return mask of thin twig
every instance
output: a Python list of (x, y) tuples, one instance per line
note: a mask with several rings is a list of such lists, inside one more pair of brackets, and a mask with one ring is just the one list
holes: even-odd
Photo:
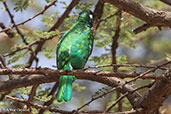
[[(8, 68), (7, 63), (6, 65), (5, 57), (3, 57), (0, 53), (0, 60), (2, 65), (0, 66), (3, 68)], [(0, 101), (2, 101), (6, 95), (10, 94), (12, 92), (10, 90), (6, 92), (2, 94), (1, 93)], [(11, 80), (15, 79), (15, 76), (9, 74), (8, 77), (9, 75), (9, 80)]]
[[(0, 67), (8, 69), (9, 68), (6, 63), (5, 57), (3, 57), (0, 53), (0, 60), (2, 64), (2, 66)], [(10, 80), (15, 79), (15, 76), (9, 74), (9, 78)]]
[[(25, 45), (29, 45), (29, 43), (25, 40), (24, 36), (20, 30), (19, 29), (17, 25), (16, 27), (16, 24), (14, 20), (14, 17), (10, 11), (6, 3), (6, 1), (3, 2), (3, 3), (7, 12), (8, 12), (9, 16), (10, 16), (11, 22), (14, 26), (15, 27), (18, 34), (20, 35), (22, 40)], [(31, 56), (32, 55), (36, 58), (34, 55), (35, 55), (35, 54), (31, 47), (27, 49), (31, 52)]]
[[(143, 68), (156, 68), (157, 65), (151, 65), (137, 64), (111, 64), (107, 65), (100, 65), (94, 66), (90, 66), (86, 68), (83, 69), (86, 70), (92, 68), (98, 68), (111, 67), (130, 67)], [(168, 70), (166, 68), (162, 67), (158, 68), (162, 70)]]
[[(63, 13), (67, 13), (65, 15), (63, 14), (60, 18), (54, 25), (55, 26), (53, 26), (47, 31), (50, 32), (56, 29), (61, 25), (64, 20), (66, 16), (68, 16), (72, 9), (78, 2), (80, 0), (73, 0), (70, 5), (67, 9), (66, 12)], [(40, 52), (46, 41), (42, 41), (42, 42), (38, 44), (34, 52), (35, 53), (30, 54), (32, 55), (30, 56), (26, 66), (26, 68), (29, 68), (32, 64), (35, 59), (37, 64), (38, 62), (38, 58), (36, 57), (39, 52)]]
[[(9, 36), (7, 37), (11, 38), (15, 35), (10, 31), (12, 30), (7, 30), (9, 31), (5, 31), (5, 33)], [(6, 27), (5, 26), (1, 21), (0, 23), (0, 28), (5, 29)]]
[[(50, 100), (46, 102), (44, 102), (43, 106), (48, 106), (52, 104), (54, 99), (56, 99), (57, 95), (55, 93), (58, 87), (58, 84), (60, 83), (56, 82), (55, 84), (48, 95), (47, 94), (47, 98), (48, 96), (52, 96)], [(43, 114), (45, 110), (41, 109), (40, 110), (38, 114)]]
[(104, 21), (106, 21), (114, 16), (116, 16), (119, 12), (118, 11), (116, 12), (115, 13), (110, 15), (105, 18), (99, 20), (100, 23)]
[(49, 5), (48, 5), (43, 8), (45, 9), (43, 9), (39, 12), (33, 16), (29, 18), (24, 21), (14, 25), (14, 24), (9, 27), (4, 29), (1, 31), (0, 32), (0, 33), (3, 32), (7, 31), (15, 27), (16, 26), (22, 25), (29, 21), (30, 21), (40, 15), (44, 14), (45, 11), (49, 8), (56, 3), (57, 0), (52, 1)]
[(93, 28), (95, 29), (93, 30), (95, 34), (97, 28), (100, 24), (102, 22), (106, 21), (110, 18), (112, 18), (112, 17), (117, 15), (118, 13), (119, 12), (115, 12), (115, 13), (110, 15), (105, 18), (101, 19), (98, 19), (96, 23), (95, 23)]
[(54, 35), (47, 38), (40, 38), (37, 40), (31, 43), (30, 44), (23, 47), (17, 47), (16, 50), (13, 51), (2, 55), (5, 57), (12, 55), (19, 51), (23, 50), (28, 49), (37, 44), (40, 44), (41, 42), (45, 42), (45, 41), (53, 39), (54, 37), (60, 35), (64, 33), (65, 32), (61, 32), (57, 35)]
[(86, 106), (87, 106), (91, 103), (98, 99), (103, 97), (108, 94), (116, 90), (117, 89), (119, 88), (114, 87), (116, 88), (113, 88), (110, 90), (106, 92), (105, 92), (102, 94), (96, 97), (92, 97), (91, 100), (90, 100), (86, 103), (80, 107), (78, 108), (76, 109), (78, 110), (75, 110), (74, 114), (76, 114), (82, 109)]
[(12, 97), (8, 95), (6, 95), (6, 99), (7, 98), (14, 101), (18, 102), (23, 103), (30, 106), (35, 108), (38, 109), (49, 110), (47, 111), (53, 112), (65, 114), (72, 114), (72, 112), (68, 111), (61, 110), (49, 107), (40, 105), (35, 103), (30, 102), (25, 100), (14, 97)]
[(61, 16), (52, 27), (48, 30), (49, 32), (54, 30), (58, 28), (59, 28), (59, 27), (67, 16), (68, 16), (72, 9), (77, 5), (80, 0), (72, 0), (72, 1), (69, 5), (65, 11)]
[(144, 86), (139, 87), (129, 92), (127, 92), (121, 96), (113, 103), (107, 108), (104, 110), (103, 114), (107, 114), (105, 113), (107, 112), (113, 108), (118, 102), (119, 104), (119, 100), (120, 101), (124, 98), (129, 94), (137, 91), (141, 89), (148, 88), (149, 88), (155, 83), (152, 83), (148, 84)]
[(30, 103), (33, 99), (36, 93), (36, 89), (38, 88), (39, 84), (33, 86), (29, 95), (29, 98), (28, 100)]
[[(50, 106), (57, 97), (57, 95), (55, 94), (53, 94), (50, 100), (46, 102), (44, 102), (43, 106), (48, 106), (46, 107)], [(40, 109), (38, 114), (43, 114), (45, 110), (46, 111), (47, 110), (41, 109)]]
[(3, 1), (3, 3), (7, 12), (8, 12), (9, 16), (11, 20), (12, 25), (15, 27), (17, 32), (21, 37), (23, 41), (27, 46), (28, 44), (29, 43), (25, 40), (24, 36), (19, 29), (17, 25), (16, 27), (16, 24), (14, 20), (14, 17), (10, 11), (6, 3), (6, 1)]
[[(121, 86), (118, 86), (113, 88), (107, 92), (103, 93), (103, 94), (91, 99), (91, 100), (79, 108), (75, 111), (75, 114), (78, 112), (80, 111), (78, 110), (80, 110), (86, 106), (87, 106), (91, 103), (97, 99), (104, 97), (103, 96), (108, 94), (118, 89), (123, 87), (127, 84), (137, 80), (138, 78), (142, 77), (151, 72), (153, 72), (157, 69), (161, 67), (171, 63), (171, 61), (169, 61), (167, 62), (157, 66), (156, 68), (153, 68), (143, 73), (136, 77), (131, 80), (124, 82), (126, 83)], [(120, 99), (116, 102), (118, 102), (126, 96), (127, 95), (129, 94), (127, 93), (124, 94), (125, 96), (122, 96), (117, 99)], [(148, 84), (148, 85), (140, 87), (138, 90), (144, 87), (148, 86), (148, 87), (152, 85), (153, 84)], [(138, 91), (136, 89), (132, 92), (135, 92), (135, 90)]]
[(109, 3), (113, 5), (122, 10), (126, 11), (126, 12), (131, 14), (136, 17), (146, 22), (147, 23), (151, 24), (155, 26), (167, 27), (171, 27), (171, 17), (170, 19), (171, 12), (168, 12), (154, 9), (144, 5), (142, 3), (138, 2), (135, 1), (137, 0), (103, 0), (104, 2)]
[(128, 81), (127, 80), (125, 84), (135, 81), (139, 78), (146, 76), (144, 75), (151, 73), (149, 72), (154, 72), (155, 71), (159, 68), (160, 68), (169, 64), (171, 64), (171, 61), (166, 61), (168, 62), (163, 63), (160, 65), (156, 66), (156, 67), (149, 70), (147, 70), (147, 71), (132, 79)]
[[(108, 114), (134, 114), (138, 111), (137, 110), (133, 110), (133, 109), (129, 111), (117, 112), (110, 113), (112, 112), (109, 113), (105, 113)], [(92, 114), (102, 114), (103, 112), (104, 111), (92, 110), (90, 111), (80, 111), (81, 113)]]
[[(153, 72), (157, 69), (161, 67), (171, 63), (171, 61), (169, 61), (160, 65), (155, 68), (153, 68), (145, 72), (134, 78), (133, 79), (126, 82), (124, 82), (126, 83), (122, 85), (122, 87), (126, 85), (127, 84), (137, 80), (138, 78), (142, 77), (151, 72)], [(95, 99), (91, 100), (87, 103), (81, 107), (77, 109), (78, 111), (84, 107), (88, 105), (93, 101), (95, 101), (93, 100)], [(124, 94), (125, 96), (120, 96), (122, 97), (118, 98), (117, 102), (118, 102), (126, 96), (127, 94), (128, 96), (128, 92), (126, 95), (126, 93)], [(111, 92), (117, 89), (122, 88), (119, 86), (114, 88), (113, 88), (109, 91)], [(101, 96), (99, 97), (97, 97), (97, 99), (103, 97)], [(104, 112), (106, 112), (111, 109), (108, 109)], [(113, 105), (112, 106), (109, 108), (113, 107)], [(114, 106), (115, 105), (116, 104), (115, 102)], [(140, 87), (141, 88), (144, 86)]]

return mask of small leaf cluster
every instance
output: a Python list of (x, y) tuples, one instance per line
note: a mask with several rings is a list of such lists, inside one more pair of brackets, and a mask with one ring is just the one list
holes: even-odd
[(22, 13), (22, 11), (27, 9), (29, 5), (30, 0), (16, 0), (15, 6), (14, 9), (16, 12), (21, 11)]

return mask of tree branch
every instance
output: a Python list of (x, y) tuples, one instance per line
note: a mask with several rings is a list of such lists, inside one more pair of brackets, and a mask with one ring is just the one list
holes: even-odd
[(157, 81), (156, 82), (154, 86), (148, 90), (148, 92), (140, 99), (139, 100), (136, 108), (142, 108), (142, 111), (137, 114), (154, 114), (158, 109), (164, 101), (164, 100), (168, 98), (169, 95), (171, 95), (171, 69), (168, 69), (166, 73), (165, 74), (166, 79), (165, 80)]
[[(100, 77), (100, 74), (96, 74), (99, 72), (95, 71), (96, 72), (91, 71), (83, 73), (85, 71), (63, 71), (53, 70), (45, 68), (43, 69), (26, 69), (28, 70), (20, 69), (9, 69), (11, 70), (4, 69), (0, 69), (1, 75), (3, 70), (4, 72), (2, 73), (9, 74), (7, 73), (14, 74), (27, 74), (27, 76), (17, 78), (17, 79), (5, 81), (1, 81), (0, 86), (0, 92), (2, 92), (14, 89), (28, 86), (36, 84), (39, 84), (51, 82), (58, 81), (60, 75), (77, 75), (78, 80), (79, 79), (84, 79), (99, 82), (107, 85), (112, 87), (121, 86), (126, 83), (121, 80), (121, 79), (113, 77)], [(130, 85), (126, 84), (122, 89), (119, 90), (123, 93), (133, 90), (132, 89), (132, 87)], [(136, 99), (136, 97), (140, 97), (139, 96), (138, 94), (133, 94), (127, 97), (130, 97), (128, 98), (131, 102), (132, 105)], [(114, 74), (115, 76), (124, 75), (124, 73), (119, 74), (115, 73)], [(100, 73), (103, 74), (104, 76), (108, 73), (103, 72), (106, 74)], [(41, 74), (39, 75), (30, 75), (32, 74)], [(131, 75), (132, 73), (128, 74)], [(96, 77), (99, 76), (98, 78)], [(41, 75), (42, 74), (44, 75)], [(31, 76), (28, 76), (29, 75)]]
[(77, 5), (80, 0), (72, 0), (72, 1), (69, 6), (68, 6), (66, 10), (62, 15), (56, 22), (49, 30), (49, 32), (54, 30), (58, 28), (59, 28), (59, 27), (67, 16), (68, 16), (72, 9)]
[(76, 113), (80, 112), (80, 110), (87, 106), (91, 103), (98, 99), (103, 97), (108, 94), (116, 90), (117, 89), (119, 88), (114, 87), (116, 88), (112, 88), (112, 89), (108, 91), (103, 93), (104, 94), (99, 95), (96, 97), (92, 97), (91, 100), (90, 100), (86, 103), (80, 107), (78, 108), (77, 109), (74, 114), (78, 114)]
[(160, 0), (160, 1), (165, 3), (171, 6), (171, 1), (169, 0)]
[(28, 49), (37, 44), (41, 44), (42, 42), (46, 42), (47, 40), (51, 40), (52, 39), (56, 36), (63, 34), (63, 32), (61, 32), (57, 35), (54, 35), (50, 37), (46, 38), (40, 38), (37, 40), (31, 43), (30, 44), (23, 47), (17, 47), (16, 50), (13, 51), (2, 55), (4, 56), (4, 57), (12, 55), (19, 51), (23, 50)]
[(28, 44), (26, 40), (25, 40), (24, 36), (21, 32), (16, 25), (15, 20), (14, 22), (14, 17), (10, 11), (6, 3), (6, 1), (3, 1), (3, 3), (7, 12), (8, 12), (9, 16), (11, 20), (11, 22), (14, 26), (15, 27), (17, 32), (21, 37), (23, 41), (27, 46)]
[(167, 12), (153, 9), (143, 5), (141, 3), (137, 2), (134, 0), (105, 0), (103, 1), (114, 5), (120, 9), (125, 11), (140, 19), (141, 19), (147, 23), (148, 23), (154, 26), (158, 26), (169, 27), (171, 28), (171, 12)]
[[(16, 88), (23, 87), (31, 85), (44, 83), (57, 81), (59, 79), (58, 76), (63, 75), (74, 75), (79, 79), (86, 79), (99, 82), (113, 87), (122, 87), (118, 89), (123, 94), (132, 90), (131, 86), (130, 86), (127, 84), (131, 82), (141, 77), (141, 78), (145, 76), (151, 72), (153, 72), (159, 68), (160, 67), (162, 67), (170, 63), (171, 63), (171, 61), (164, 63), (143, 73), (138, 75), (136, 73), (134, 74), (132, 72), (131, 75), (136, 75), (138, 77), (133, 78), (133, 79), (126, 82), (126, 83), (121, 80), (122, 79), (117, 78), (103, 77), (106, 76), (123, 76), (124, 74), (124, 73), (113, 72), (109, 72), (105, 71), (104, 72), (100, 71), (89, 71), (77, 70), (73, 71), (67, 70), (63, 70), (57, 71), (59, 70), (54, 70), (46, 68), (30, 69), (24, 68), (26, 69), (0, 69), (0, 74), (23, 74), (21, 75), (28, 74), (26, 75), (35, 74), (40, 74), (38, 75), (34, 75), (30, 76), (20, 77), (17, 79), (5, 81), (2, 81), (0, 85), (0, 92), (1, 92), (14, 89)], [(133, 107), (135, 107), (137, 98), (141, 96), (136, 93), (134, 94), (128, 95), (128, 98)], [(125, 74), (126, 75), (129, 76), (130, 74), (128, 73)], [(96, 76), (104, 76), (102, 77), (96, 78), (98, 77)]]
[[(37, 109), (41, 109), (51, 111), (49, 112), (54, 112), (64, 114), (73, 114), (74, 111), (70, 111), (60, 110), (55, 108), (44, 106), (34, 103), (27, 101), (23, 100), (25, 99), (21, 99), (14, 97), (13, 97), (6, 95), (6, 99), (7, 98), (14, 101), (26, 104), (31, 106)], [(76, 114), (102, 114), (102, 111), (94, 110), (90, 111), (82, 111), (79, 113)], [(115, 113), (105, 113), (108, 114), (133, 114), (137, 111), (134, 110), (130, 110), (132, 111), (119, 112)]]
[[(32, 68), (23, 68), (19, 69), (11, 68), (2, 68), (4, 69), (0, 69), (0, 75), (7, 75), (11, 74), (22, 75), (45, 75), (47, 77), (50, 75), (55, 75), (57, 77), (61, 75), (74, 75), (78, 77), (85, 77), (87, 76), (88, 77), (90, 76), (95, 77), (93, 76), (98, 77), (96, 76), (103, 77), (110, 77), (127, 78), (134, 78), (138, 76), (139, 75), (140, 75), (139, 73), (131, 72), (115, 72), (105, 71), (89, 70), (55, 70), (47, 68), (36, 68), (38, 69)], [(144, 77), (140, 77), (138, 78), (147, 79), (161, 80), (165, 79), (165, 77), (161, 75), (149, 74), (148, 73), (143, 76)]]
[(40, 11), (40, 12), (29, 18), (24, 21), (14, 25), (14, 24), (7, 28), (5, 28), (1, 31), (0, 30), (0, 34), (2, 32), (4, 32), (8, 31), (16, 26), (22, 25), (29, 21), (30, 21), (38, 16), (42, 14), (49, 8), (56, 3), (57, 0), (53, 0), (55, 1), (52, 1), (49, 5), (45, 6), (43, 10)]
[[(118, 40), (121, 28), (120, 27), (121, 23), (122, 11), (120, 10), (118, 10), (116, 22), (115, 33), (113, 37), (112, 38), (112, 47), (111, 51), (112, 55), (112, 64), (116, 64), (117, 63), (116, 58), (116, 50), (118, 46)], [(113, 71), (116, 72), (117, 71), (117, 67), (113, 66)]]
[(124, 98), (129, 94), (137, 91), (141, 89), (148, 88), (149, 88), (155, 83), (151, 83), (149, 84), (148, 84), (144, 86), (142, 86), (132, 90), (133, 91), (128, 92), (124, 94), (118, 98), (117, 99), (114, 103), (112, 103), (109, 107), (104, 110), (103, 114), (107, 114), (105, 113), (109, 111), (118, 103), (120, 102), (118, 101), (120, 101)]
[[(116, 17), (115, 29), (115, 33), (112, 38), (112, 45), (111, 49), (112, 57), (112, 64), (117, 64), (116, 55), (116, 51), (118, 47), (118, 42), (119, 36), (121, 29), (120, 25), (121, 26), (122, 19), (121, 21), (122, 15), (122, 11), (119, 9), (118, 9)], [(118, 104), (118, 111), (120, 111), (121, 113), (122, 109), (122, 102), (121, 100)], [(119, 67), (113, 66), (113, 71), (116, 72), (117, 72), (118, 68)], [(118, 99), (121, 95), (121, 93), (117, 91), (116, 94)]]
[[(9, 30), (5, 31), (5, 33), (9, 36), (7, 37), (12, 38), (14, 36), (12, 32)], [(4, 24), (1, 22), (0, 21), (0, 26), (3, 30), (4, 29), (6, 28)]]
[(68, 111), (61, 110), (49, 107), (40, 105), (38, 104), (27, 101), (26, 101), (22, 99), (17, 98), (6, 95), (6, 99), (7, 98), (14, 101), (23, 103), (29, 106), (31, 106), (37, 109), (41, 109), (48, 110), (51, 112), (53, 112), (65, 114), (72, 114), (72, 112)]
[[(111, 112), (105, 114), (135, 114), (136, 110), (132, 110), (130, 111), (117, 112), (112, 112), (114, 113)], [(85, 114), (103, 114), (103, 111), (94, 110), (92, 111), (81, 111), (82, 113), (80, 114), (84, 113)]]
[[(56, 82), (55, 84), (48, 95), (49, 97), (51, 95), (52, 96), (50, 100), (46, 102), (44, 102), (43, 106), (50, 106), (53, 102), (54, 98), (55, 100), (57, 96), (55, 93), (58, 87), (59, 83), (58, 82), (60, 81)], [(41, 109), (40, 109), (38, 114), (43, 114), (45, 110)]]
[[(155, 68), (159, 65), (151, 65), (137, 64), (111, 64), (107, 65), (100, 65), (94, 66), (90, 66), (86, 68), (83, 69), (86, 70), (92, 68), (98, 68), (111, 67), (119, 67), (117, 68), (122, 67), (130, 67), (143, 68)], [(168, 70), (166, 68), (162, 67), (158, 67), (158, 69), (164, 70)], [(166, 66), (165, 65), (165, 67), (166, 67)]]
[[(153, 72), (159, 68), (160, 67), (162, 67), (170, 63), (171, 63), (171, 61), (170, 61), (168, 62), (167, 62), (157, 66), (157, 67), (147, 71), (139, 75), (133, 79), (125, 83), (121, 79), (108, 77), (100, 77), (100, 75), (104, 76), (108, 74), (99, 73), (102, 71), (94, 71), (96, 72), (88, 71), (79, 70), (75, 71), (71, 71), (67, 70), (63, 71), (54, 70), (46, 68), (30, 69), (0, 69), (0, 74), (9, 74), (7, 73), (14, 74), (23, 74), (24, 76), (25, 72), (27, 75), (32, 74), (41, 74), (39, 75), (35, 75), (20, 77), (17, 79), (5, 81), (2, 81), (0, 84), (0, 90), (1, 92), (14, 89), (16, 88), (23, 87), (31, 85), (44, 83), (56, 81), (59, 79), (58, 76), (63, 75), (74, 75), (74, 73), (76, 73), (75, 76), (76, 75), (78, 79), (86, 79), (99, 82), (110, 86), (113, 87), (117, 87), (117, 89), (119, 89), (121, 93), (125, 94), (126, 92), (130, 93), (133, 89), (132, 87), (127, 84), (138, 79), (138, 77), (142, 77), (146, 75), (151, 72)], [(141, 98), (139, 94), (135, 93), (133, 93), (127, 96), (130, 102), (133, 106), (134, 107), (136, 107), (137, 103), (137, 100)], [(171, 79), (169, 77), (165, 77), (165, 79), (167, 78)], [(117, 75), (118, 72), (114, 74)], [(83, 73), (84, 71), (85, 73), (85, 74)], [(99, 76), (98, 78), (96, 77)], [(137, 107), (140, 108), (142, 107)], [(166, 83), (165, 81), (164, 83)], [(42, 74), (44, 75), (41, 75)]]
[(145, 31), (149, 28), (153, 26), (154, 25), (148, 24), (144, 24), (140, 26), (139, 27), (134, 29), (133, 32), (136, 34), (141, 33), (139, 32)]
[(98, 23), (94, 24), (93, 29), (93, 33), (95, 34), (98, 27), (99, 27), (100, 23), (100, 21), (99, 21), (101, 18), (103, 14), (104, 4), (105, 3), (101, 0), (99, 0), (95, 7), (94, 11), (95, 19), (98, 21), (96, 22)]

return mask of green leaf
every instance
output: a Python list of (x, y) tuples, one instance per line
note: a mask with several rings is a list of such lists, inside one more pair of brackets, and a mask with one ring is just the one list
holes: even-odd
[(74, 83), (72, 87), (78, 91), (79, 92), (85, 90), (87, 88), (84, 86), (82, 86), (77, 83)]
[(48, 3), (52, 2), (52, 0), (44, 0)]
[(8, 60), (8, 64), (14, 63), (20, 60), (25, 56), (27, 56), (27, 54), (28, 50), (24, 50), (22, 51), (18, 51), (20, 52), (14, 53), (16, 54), (9, 57), (12, 58)]
[(16, 12), (21, 11), (21, 13), (24, 9), (25, 11), (29, 5), (29, 1), (31, 0), (17, 0), (15, 4), (16, 8), (15, 6), (14, 9)]
[(23, 64), (16, 64), (18, 65), (13, 65), (12, 68), (24, 68), (26, 66)]
[(166, 53), (165, 56), (166, 54), (166, 59), (167, 61), (171, 61), (171, 53)]
[(49, 93), (51, 89), (52, 88), (46, 88), (44, 89), (40, 86), (37, 88), (36, 95), (34, 98), (39, 101), (44, 101), (45, 102), (50, 100), (52, 96), (48, 96), (47, 98), (47, 96)]
[(51, 49), (47, 47), (45, 47), (42, 52), (42, 53), (46, 58), (51, 59), (55, 57), (55, 56), (51, 54), (54, 52), (54, 49)]
[[(127, 64), (128, 62), (127, 63), (128, 59), (127, 61), (127, 56), (123, 55), (124, 56), (118, 56), (116, 57), (117, 63), (118, 64)], [(118, 71), (119, 70), (124, 71), (134, 71), (135, 69), (131, 67), (119, 67)]]
[(53, 15), (49, 16), (43, 16), (41, 21), (44, 22), (45, 22), (45, 26), (49, 28), (53, 26), (55, 24), (53, 22), (57, 17)]
[(75, 8), (76, 9), (84, 10), (91, 9), (93, 5), (92, 3), (80, 3), (76, 5)]
[(0, 9), (3, 11), (5, 11), (5, 8), (3, 7)]
[(0, 0), (0, 2), (5, 2), (7, 0)]

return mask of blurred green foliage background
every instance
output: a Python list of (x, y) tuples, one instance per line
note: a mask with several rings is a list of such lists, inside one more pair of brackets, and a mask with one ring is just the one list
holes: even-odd
[[(162, 28), (161, 32), (157, 27), (151, 28), (138, 34), (135, 34), (131, 31), (135, 28), (145, 23), (137, 18), (123, 11), (122, 16), (121, 30), (118, 42), (119, 46), (117, 49), (117, 64), (126, 63), (156, 64), (167, 60), (171, 60), (171, 32), (169, 28)], [(95, 5), (97, 2), (97, 0), (81, 0), (77, 6), (71, 12), (69, 18), (68, 16), (57, 31), (53, 32), (45, 32), (50, 28), (66, 9), (71, 0), (59, 0), (56, 4), (46, 11), (43, 15), (39, 16), (25, 24), (19, 27), (19, 28), (24, 35), (27, 42), (31, 43), (39, 38), (43, 37), (47, 37), (69, 29), (76, 20), (80, 11), (82, 10), (89, 9), (94, 10)], [(111, 64), (111, 49), (112, 37), (115, 33), (115, 27), (116, 17), (112, 17), (106, 21), (101, 23), (97, 31), (95, 38), (95, 42), (93, 51), (89, 61), (86, 66)], [(51, 106), (59, 107), (62, 109), (67, 109), (69, 110), (74, 109), (80, 106), (93, 96), (95, 96), (105, 91), (110, 88), (104, 85), (95, 82), (79, 80), (76, 80), (73, 86), (74, 87), (72, 100), (67, 103), (62, 104), (58, 104), (56, 100), (54, 102)], [(14, 19), (16, 23), (20, 22), (34, 15), (35, 13), (40, 11), (44, 6), (53, 0), (11, 0), (6, 0), (7, 3), (10, 9), (14, 16)], [(42, 51), (38, 55), (39, 61), (38, 66), (52, 68), (56, 65), (55, 54), (56, 45), (59, 37), (55, 37), (53, 40), (49, 40), (43, 47)], [(18, 47), (22, 47), (25, 45), (15, 30), (14, 32), (14, 37), (10, 38), (4, 33), (0, 33), (0, 54), (4, 54), (10, 52)], [(7, 57), (6, 60), (9, 67), (16, 68), (22, 68), (26, 66), (26, 63), (30, 55), (28, 51), (25, 50), (18, 52), (14, 55)], [(51, 98), (46, 97), (54, 83), (50, 83), (48, 84), (42, 84), (38, 89), (34, 101), (41, 104)], [(87, 109), (100, 109), (102, 110), (113, 101), (116, 99), (116, 94), (114, 93), (109, 95), (102, 99), (100, 99), (90, 105)], [(153, 0), (136, 0), (143, 4), (149, 6), (153, 8), (167, 11), (171, 11), (171, 7), (166, 5), (159, 1)], [(21, 98), (27, 99), (31, 87), (29, 87), (16, 89), (9, 94)], [(0, 22), (4, 22), (5, 26), (10, 26), (10, 19), (1, 2), (0, 3)], [(112, 5), (105, 3), (103, 18), (115, 13), (118, 9)], [(149, 82), (149, 80), (138, 80), (135, 84), (135, 86), (139, 86)], [(124, 99), (124, 110), (130, 110), (130, 105), (127, 99)], [(9, 107), (9, 101), (5, 100), (0, 102), (0, 107)], [(146, 69), (133, 69), (123, 68), (118, 70), (127, 71), (143, 71)], [(100, 70), (105, 70), (112, 71), (112, 68), (104, 68)], [(10, 102), (10, 107), (15, 107), (14, 102)], [(0, 80), (5, 80), (6, 76), (0, 78)], [(39, 110), (33, 109), (34, 114)], [(165, 104), (169, 103), (169, 97), (168, 100)], [(32, 67), (36, 65), (35, 61)], [(113, 111), (117, 110), (116, 106)], [(47, 114), (50, 112), (46, 112)]]

